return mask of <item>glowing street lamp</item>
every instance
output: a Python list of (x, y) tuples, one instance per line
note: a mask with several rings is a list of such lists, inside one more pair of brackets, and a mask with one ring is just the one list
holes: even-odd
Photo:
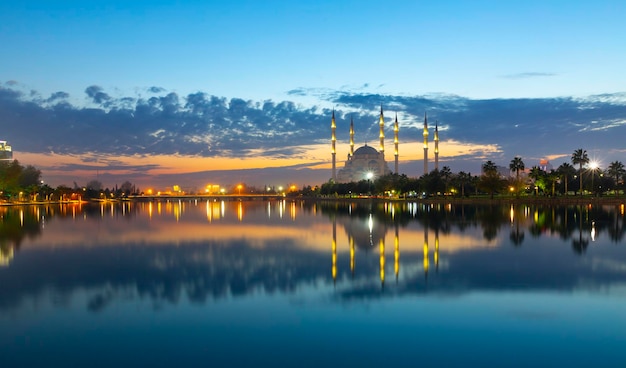
[(236, 186), (238, 187), (237, 188), (238, 190), (240, 196), (241, 194), (242, 185), (240, 184)]

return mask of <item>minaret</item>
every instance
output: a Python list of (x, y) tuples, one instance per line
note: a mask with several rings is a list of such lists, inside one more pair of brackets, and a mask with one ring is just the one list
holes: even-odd
[(333, 182), (337, 182), (336, 171), (336, 127), (334, 110), (334, 108), (332, 112), (331, 127), (331, 142), (332, 146), (331, 150), (332, 156), (332, 178)]
[(398, 137), (399, 129), (399, 125), (397, 117), (397, 113), (396, 113), (394, 125), (394, 146), (395, 166), (395, 174), (399, 174), (399, 160), (398, 162), (399, 156), (399, 142)]
[(354, 155), (354, 128), (353, 119), (351, 115), (350, 130), (350, 157), (353, 157)]
[(424, 119), (424, 127), (423, 131), (424, 143), (424, 175), (428, 174), (428, 133), (427, 116), (425, 112)]
[(382, 104), (381, 105), (380, 116), (379, 120), (380, 132), (379, 136), (380, 138), (380, 147), (379, 151), (384, 154), (384, 127), (385, 123), (384, 120)]
[(439, 170), (438, 160), (439, 152), (438, 145), (439, 141), (438, 132), (438, 122), (436, 119), (436, 123), (434, 135), (434, 140), (435, 160), (435, 170)]

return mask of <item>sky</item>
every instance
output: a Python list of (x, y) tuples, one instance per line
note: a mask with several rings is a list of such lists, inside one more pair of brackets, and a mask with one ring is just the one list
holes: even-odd
[(380, 106), (385, 110), (387, 147), (393, 144), (393, 120), (397, 114), (400, 125), (400, 172), (415, 178), (423, 173), (421, 134), (424, 114), (440, 128), (440, 164), (477, 175), (486, 159), (507, 167), (512, 158), (520, 155), (528, 168), (547, 157), (555, 168), (581, 147), (604, 167), (616, 160), (626, 163), (626, 145), (621, 138), (626, 132), (626, 54), (623, 25), (626, 3), (619, 1), (388, 1), (159, 1), (143, 2), (97, 1), (55, 1), (1, 2), (0, 13), (0, 140), (9, 141), (20, 164), (37, 166), (49, 185), (83, 185), (95, 179), (110, 187), (129, 181), (143, 188), (180, 186), (192, 190), (210, 183), (225, 185), (318, 185), (330, 179), (330, 115), (336, 110), (339, 168), (348, 153), (349, 119), (354, 118), (357, 144), (377, 145)]

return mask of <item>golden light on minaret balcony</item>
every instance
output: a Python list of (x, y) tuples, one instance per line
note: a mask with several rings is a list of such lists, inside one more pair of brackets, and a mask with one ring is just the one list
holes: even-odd
[(351, 116), (350, 129), (350, 157), (354, 156), (354, 145), (355, 147), (354, 140), (354, 136), (355, 132), (354, 131), (354, 126), (353, 119)]

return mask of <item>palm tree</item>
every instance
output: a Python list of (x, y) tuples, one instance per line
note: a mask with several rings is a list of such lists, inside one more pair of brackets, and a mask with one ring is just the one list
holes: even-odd
[(623, 178), (626, 174), (626, 170), (624, 166), (624, 164), (619, 161), (614, 161), (608, 166), (607, 170), (607, 174), (614, 179), (615, 183), (615, 193), (617, 196), (618, 192), (617, 187), (621, 178)]
[(557, 169), (557, 171), (563, 178), (565, 186), (565, 194), (567, 197), (568, 190), (568, 186), (569, 178), (573, 176), (576, 172), (574, 167), (568, 163), (562, 163)]
[(490, 160), (487, 161), (487, 162), (482, 165), (483, 174), (497, 174), (497, 167), (495, 163)]
[(529, 177), (533, 179), (534, 183), (535, 191), (535, 197), (538, 193), (538, 188), (541, 183), (542, 185), (541, 180), (545, 174), (546, 173), (537, 166), (533, 166), (530, 170)]
[(575, 150), (571, 157), (572, 164), (577, 165), (579, 165), (580, 188), (581, 197), (583, 191), (582, 187), (583, 183), (582, 174), (582, 166), (589, 163), (589, 158), (586, 151), (581, 148), (582, 149), (579, 149)]
[(457, 179), (461, 187), (461, 197), (465, 197), (465, 184), (469, 183), (471, 180), (471, 173), (467, 173), (463, 171), (462, 171), (457, 174)]
[(444, 192), (447, 192), (450, 179), (451, 175), (452, 177), (452, 172), (449, 166), (443, 166), (443, 167), (440, 172), (440, 175), (443, 180), (445, 184), (445, 187)]
[(515, 158), (511, 160), (509, 167), (511, 171), (515, 171), (516, 173), (516, 183), (517, 189), (516, 187), (517, 192), (517, 196), (519, 196), (519, 174), (520, 170), (524, 170), (525, 168), (524, 162), (522, 161), (521, 157), (516, 156)]
[(490, 160), (482, 165), (483, 174), (481, 175), (479, 184), (482, 188), (490, 194), (490, 198), (493, 199), (494, 193), (502, 189), (504, 181), (500, 177), (498, 173), (496, 164)]
[(560, 178), (558, 172), (554, 170), (552, 170), (552, 171), (546, 174), (546, 179), (551, 185), (551, 194), (553, 198), (555, 195), (555, 187), (556, 183), (559, 179)]

